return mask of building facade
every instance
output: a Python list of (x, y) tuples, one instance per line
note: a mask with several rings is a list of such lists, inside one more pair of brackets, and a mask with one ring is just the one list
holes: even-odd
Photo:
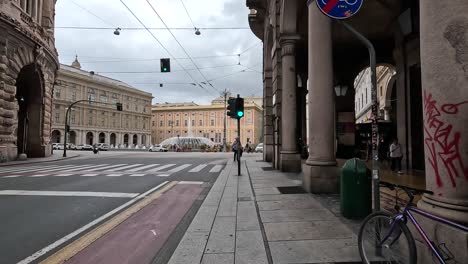
[(51, 128), (52, 93), (58, 65), (58, 56), (54, 43), (54, 35), (53, 31), (54, 23), (55, 0), (12, 0), (10, 1), (0, 1), (0, 159), (14, 160), (18, 158), (33, 157), (42, 157), (51, 155), (51, 146), (50, 142)]
[[(61, 64), (59, 70), (53, 96), (54, 100), (52, 112), (52, 143), (64, 143), (65, 117), (68, 106), (75, 101), (91, 99), (92, 103), (82, 102), (75, 105), (69, 113), (68, 120), (70, 127), (67, 142), (78, 145), (82, 144), (107, 143), (114, 147), (121, 147), (149, 146), (151, 142), (151, 94), (134, 88), (123, 82), (82, 70), (77, 59), (73, 62), (72, 67)], [(123, 111), (118, 111), (115, 103), (122, 103)]]
[[(226, 117), (226, 142), (231, 145), (237, 134), (237, 120), (225, 116), (225, 111), (224, 104), (198, 105), (194, 103), (179, 103), (171, 104), (170, 103), (153, 105), (152, 112), (152, 134), (153, 144), (157, 144), (170, 137), (183, 136), (205, 137), (218, 144), (223, 144), (224, 130), (224, 118)], [(244, 105), (245, 116), (241, 120), (241, 141), (244, 145), (248, 138), (251, 144), (257, 144), (261, 142), (262, 134), (262, 108), (255, 103), (246, 101)]]

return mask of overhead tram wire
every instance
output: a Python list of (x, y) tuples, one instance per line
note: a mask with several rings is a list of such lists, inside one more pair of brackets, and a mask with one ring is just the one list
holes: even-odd
[[(162, 73), (159, 71), (104, 71), (102, 72), (95, 72), (98, 73), (116, 73), (129, 74), (133, 73), (137, 74), (142, 73), (150, 73), (154, 74), (155, 73)], [(226, 67), (239, 66), (239, 64), (231, 64), (227, 65), (221, 65), (206, 67), (202, 67), (199, 69), (207, 69), (222, 68)], [(190, 69), (184, 69), (188, 71), (194, 70), (198, 70), (196, 68), (192, 68)], [(182, 72), (185, 70), (174, 70), (171, 72)], [(240, 65), (244, 67), (246, 66)]]
[[(85, 30), (112, 30), (116, 28), (114, 27), (95, 27), (73, 26), (56, 26), (53, 28), (58, 29), (64, 29)], [(245, 27), (201, 27), (197, 29), (204, 30), (248, 30), (251, 28)], [(167, 30), (167, 28), (159, 27), (150, 27), (146, 28), (142, 27), (120, 27), (120, 29), (125, 30)], [(193, 28), (187, 27), (172, 27), (169, 29), (174, 30), (193, 30)]]
[(184, 8), (186, 12), (186, 13), (190, 20), (194, 28), (197, 29), (197, 28), (194, 23), (184, 3), (183, 0), (180, 0), (180, 1)]
[(139, 22), (143, 27), (145, 27), (150, 34), (160, 45), (169, 55), (170, 57), (174, 59), (177, 64), (181, 67), (194, 82), (195, 83), (197, 83), (199, 87), (200, 87), (206, 91), (211, 94), (211, 93), (196, 80), (183, 66), (172, 54), (156, 37), (136, 15), (123, 1), (124, 0), (120, 0), (120, 1), (126, 8)]
[[(99, 16), (95, 14), (86, 8), (75, 2), (76, 1), (71, 0), (72, 3), (88, 13), (95, 17), (103, 22), (108, 25), (113, 26), (112, 30), (113, 29), (115, 29), (115, 26), (111, 23), (105, 20)], [(58, 28), (57, 26), (56, 28)]]
[(198, 66), (188, 53), (186, 50), (175, 36), (167, 25), (159, 14), (153, 6), (149, 1), (150, 0), (146, 0), (146, 1), (153, 11), (158, 17), (164, 25), (168, 30), (175, 40), (179, 45), (187, 56), (188, 57), (189, 57), (191, 61), (198, 70), (200, 74), (209, 85), (218, 93), (221, 92), (213, 86), (208, 80), (206, 77), (201, 71)]

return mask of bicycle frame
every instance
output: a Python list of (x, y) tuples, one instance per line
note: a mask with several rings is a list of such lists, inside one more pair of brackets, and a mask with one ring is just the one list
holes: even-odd
[[(439, 251), (431, 241), (428, 237), (415, 218), (411, 213), (412, 212), (416, 213), (425, 217), (436, 221), (442, 223), (444, 223), (452, 227), (468, 232), (468, 227), (451, 221), (431, 214), (409, 205), (405, 207), (402, 213), (398, 213), (394, 218), (395, 220), (392, 224), (388, 233), (385, 237), (381, 242), (379, 246), (382, 246), (383, 244), (390, 236), (394, 231), (397, 224), (399, 222), (406, 225), (406, 219), (408, 218), (413, 224), (427, 245), (431, 250), (434, 255), (436, 256), (440, 263), (444, 264), (446, 263), (443, 257)], [(401, 230), (400, 233), (396, 237), (392, 244), (397, 240), (401, 234)]]

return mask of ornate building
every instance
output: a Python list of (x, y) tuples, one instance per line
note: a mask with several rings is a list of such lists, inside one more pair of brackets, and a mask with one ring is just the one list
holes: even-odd
[[(75, 144), (82, 144), (107, 143), (115, 147), (143, 146), (148, 146), (151, 141), (151, 94), (134, 88), (123, 82), (82, 70), (79, 62), (76, 58), (71, 67), (61, 64), (57, 77), (57, 83), (53, 93), (54, 100), (52, 114), (52, 142), (64, 143), (65, 121), (65, 116), (68, 105), (79, 100), (91, 100), (95, 103), (82, 102), (75, 105), (69, 115), (70, 130), (67, 142)], [(122, 103), (123, 111), (118, 111), (115, 103)]]
[[(187, 136), (204, 137), (209, 139), (216, 143), (223, 144), (225, 108), (224, 110), (224, 104), (217, 103), (216, 98), (211, 105), (198, 105), (194, 103), (177, 103), (171, 104), (169, 103), (153, 105), (152, 114), (152, 135), (153, 143), (156, 144), (168, 138), (178, 136)], [(244, 145), (247, 139), (253, 144), (257, 144), (261, 142), (262, 136), (262, 108), (250, 100), (244, 101), (244, 109), (245, 115), (241, 120), (241, 140)], [(226, 142), (231, 144), (237, 135), (237, 121), (226, 116)]]
[[(55, 0), (13, 0), (9, 1), (0, 1), (0, 155), (9, 160), (16, 159), (21, 152), (30, 157), (42, 157), (51, 155), (51, 146), (50, 142), (51, 126), (52, 93), (58, 64), (57, 52), (54, 45), (54, 34), (53, 30), (54, 22)], [(26, 155), (21, 155), (22, 159)]]

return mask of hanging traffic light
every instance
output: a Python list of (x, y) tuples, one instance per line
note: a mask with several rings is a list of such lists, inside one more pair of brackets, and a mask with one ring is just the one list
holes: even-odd
[(170, 69), (170, 59), (168, 58), (163, 58), (159, 60), (161, 61), (160, 62), (161, 72), (168, 72), (172, 71)]
[(237, 98), (236, 99), (236, 114), (237, 118), (241, 119), (244, 115), (244, 99), (239, 97)]
[(236, 118), (236, 98), (234, 98), (230, 97), (228, 100), (227, 112), (227, 116), (231, 117), (232, 118)]

